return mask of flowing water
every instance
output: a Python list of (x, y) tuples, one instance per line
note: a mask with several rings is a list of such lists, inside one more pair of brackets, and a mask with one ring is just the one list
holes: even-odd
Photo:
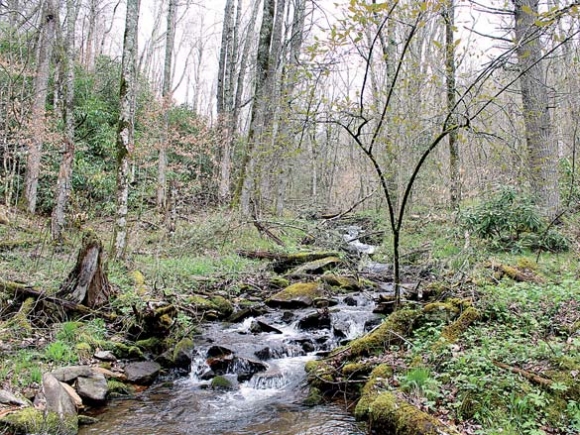
[[(316, 357), (317, 352), (330, 350), (342, 340), (348, 340), (363, 334), (365, 323), (372, 319), (372, 297), (360, 294), (356, 296), (357, 306), (340, 305), (331, 310), (331, 328), (303, 331), (298, 326), (298, 320), (316, 310), (295, 311), (295, 321), (288, 323), (282, 322), (282, 312), (278, 311), (264, 315), (258, 319), (277, 328), (280, 333), (252, 333), (251, 329), (254, 319), (247, 319), (242, 323), (225, 327), (213, 324), (204, 334), (189, 377), (178, 379), (170, 385), (160, 384), (152, 387), (135, 399), (113, 401), (105, 412), (99, 416), (100, 422), (82, 429), (80, 435), (97, 434), (150, 435), (157, 434), (284, 435), (365, 435), (364, 427), (355, 422), (349, 413), (334, 404), (309, 407), (301, 405), (307, 393), (305, 363)], [(235, 349), (235, 355), (252, 355), (254, 359), (257, 351), (267, 349), (266, 370), (253, 374), (250, 379), (239, 383), (234, 391), (217, 391), (211, 389), (205, 375), (209, 370), (206, 361), (206, 350), (216, 345)], [(237, 368), (225, 376), (235, 381)]]

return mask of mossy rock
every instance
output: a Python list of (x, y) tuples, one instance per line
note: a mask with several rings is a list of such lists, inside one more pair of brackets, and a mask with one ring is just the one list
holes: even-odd
[(266, 304), (271, 307), (288, 308), (302, 308), (312, 306), (315, 299), (325, 297), (325, 290), (317, 282), (312, 282), (310, 283), (297, 283), (289, 286), (274, 295), (266, 301)]
[(439, 435), (443, 434), (452, 435), (460, 435), (457, 431), (448, 427), (432, 416), (426, 413), (390, 392), (384, 391), (379, 394), (368, 407), (368, 419), (371, 426), (376, 433), (388, 433), (394, 435)]
[(385, 348), (391, 345), (400, 345), (411, 332), (416, 321), (422, 314), (420, 311), (409, 308), (405, 308), (394, 312), (387, 317), (383, 323), (371, 332), (355, 340), (350, 343), (350, 360), (354, 359), (359, 356), (367, 356), (375, 353), (384, 352)]
[(0, 418), (0, 428), (6, 429), (9, 433), (18, 434), (32, 434), (59, 435), (76, 435), (78, 432), (78, 419), (76, 415), (70, 415), (61, 417), (55, 412), (49, 412), (45, 413), (33, 407), (28, 407), (6, 415)]
[(298, 276), (306, 274), (320, 274), (327, 270), (328, 270), (342, 264), (342, 260), (336, 256), (331, 256), (333, 257), (328, 257), (306, 263), (293, 269), (286, 274), (289, 276)]
[(150, 351), (156, 353), (162, 352), (165, 346), (162, 340), (156, 337), (149, 338), (137, 341), (135, 344), (138, 348), (146, 351)]
[(323, 396), (320, 390), (321, 389), (319, 389), (315, 387), (311, 387), (307, 396), (302, 403), (305, 406), (315, 406), (321, 404), (323, 401)]
[(210, 300), (202, 296), (198, 295), (191, 295), (186, 298), (185, 303), (191, 306), (195, 309), (201, 311), (216, 310), (217, 308), (215, 304)]
[(283, 256), (273, 264), (273, 268), (276, 273), (283, 273), (288, 270), (299, 265), (310, 262), (330, 257), (338, 257), (339, 253), (332, 251), (322, 251), (320, 252), (301, 252), (289, 254)]
[(277, 288), (284, 288), (290, 285), (290, 281), (287, 279), (282, 277), (276, 276), (277, 277), (272, 277), (269, 281), (269, 286)]
[(449, 342), (455, 342), (459, 337), (463, 333), (468, 329), (470, 325), (480, 318), (480, 314), (478, 310), (471, 306), (470, 306), (460, 315), (458, 319), (451, 324), (443, 328), (441, 335)]
[(391, 367), (387, 364), (380, 364), (373, 369), (368, 380), (363, 388), (360, 400), (359, 400), (355, 409), (355, 417), (358, 420), (366, 420), (369, 415), (371, 405), (378, 396), (382, 390), (386, 388), (388, 384), (388, 380), (392, 377), (393, 372)]
[(145, 359), (143, 352), (136, 346), (131, 346), (121, 343), (113, 342), (111, 347), (113, 352), (118, 358), (125, 359), (141, 359), (139, 360)]
[(235, 389), (235, 387), (233, 383), (225, 377), (223, 376), (215, 376), (212, 380), (210, 385), (212, 389), (217, 390), (223, 390), (227, 391)]
[(362, 287), (359, 280), (351, 277), (328, 274), (321, 276), (320, 280), (328, 284), (333, 287), (336, 287), (341, 290), (346, 291), (361, 291)]
[(331, 387), (336, 385), (336, 381), (334, 376), (336, 372), (332, 366), (328, 362), (321, 360), (314, 360), (306, 363), (305, 370), (308, 375), (308, 380), (311, 387), (317, 388), (324, 393), (332, 389)]
[(232, 306), (231, 302), (222, 296), (213, 296), (210, 300), (214, 305), (219, 312), (222, 317), (227, 317), (231, 315), (234, 311), (233, 304)]

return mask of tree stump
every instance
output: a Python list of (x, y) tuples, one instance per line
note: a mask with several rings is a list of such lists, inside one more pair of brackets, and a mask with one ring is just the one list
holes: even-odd
[(61, 286), (57, 294), (57, 296), (94, 309), (100, 307), (108, 302), (113, 290), (103, 266), (103, 247), (101, 242), (97, 236), (93, 231), (89, 230), (83, 234), (83, 245), (79, 252), (75, 266)]

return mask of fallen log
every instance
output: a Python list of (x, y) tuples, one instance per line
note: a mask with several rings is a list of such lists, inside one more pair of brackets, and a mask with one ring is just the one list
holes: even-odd
[(116, 317), (106, 313), (96, 311), (84, 305), (49, 295), (44, 291), (25, 284), (9, 281), (0, 280), (0, 292), (5, 292), (15, 298), (23, 298), (32, 297), (32, 298), (57, 305), (68, 311), (77, 312), (83, 314), (90, 314), (112, 320)]
[(494, 360), (493, 359), (493, 364), (498, 367), (516, 374), (520, 375), (533, 383), (543, 386), (548, 387), (552, 386), (553, 382), (552, 380), (543, 377), (534, 373), (521, 368), (516, 367)]

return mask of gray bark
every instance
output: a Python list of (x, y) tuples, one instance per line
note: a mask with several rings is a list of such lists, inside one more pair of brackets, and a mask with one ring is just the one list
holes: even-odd
[(559, 210), (560, 202), (558, 179), (558, 158), (557, 145), (554, 139), (548, 105), (548, 98), (545, 74), (542, 67), (542, 46), (540, 38), (541, 31), (535, 24), (538, 13), (538, 0), (514, 0), (516, 48), (519, 66), (522, 73), (520, 80), (525, 130), (528, 153), (528, 167), (529, 181), (532, 192), (537, 197), (537, 202), (547, 217), (551, 218), (556, 216)]
[(134, 126), (136, 83), (136, 62), (139, 9), (140, 0), (127, 0), (127, 11), (123, 46), (122, 67), (120, 86), (120, 108), (116, 143), (117, 153), (117, 190), (116, 205), (117, 209), (112, 248), (112, 257), (118, 260), (123, 257), (126, 249), (128, 201), (130, 168), (129, 160), (134, 148)]
[(250, 123), (250, 128), (247, 140), (246, 149), (242, 159), (240, 170), (240, 175), (234, 199), (240, 201), (241, 209), (242, 213), (248, 215), (250, 212), (251, 192), (254, 188), (253, 177), (251, 166), (252, 159), (256, 143), (259, 139), (261, 135), (261, 130), (263, 123), (263, 105), (261, 104), (264, 94), (265, 85), (268, 79), (269, 65), (271, 59), (270, 52), (274, 24), (275, 0), (264, 0), (262, 23), (261, 25), (256, 68), (256, 76), (254, 88), (254, 99), (252, 107)]
[(64, 50), (65, 58), (63, 64), (65, 83), (65, 102), (63, 115), (65, 127), (65, 138), (63, 142), (63, 156), (61, 161), (56, 190), (55, 206), (52, 213), (51, 228), (52, 236), (53, 240), (60, 240), (65, 223), (65, 212), (71, 187), (71, 181), (75, 149), (74, 142), (75, 127), (74, 122), (74, 58), (75, 36), (75, 24), (78, 12), (76, 5), (74, 0), (67, 0), (66, 40), (64, 42)]
[(162, 93), (164, 113), (164, 122), (162, 139), (159, 150), (158, 169), (157, 205), (161, 210), (166, 206), (167, 196), (167, 184), (166, 179), (167, 163), (167, 151), (169, 144), (169, 125), (168, 112), (171, 104), (172, 92), (172, 81), (173, 77), (172, 70), (173, 56), (175, 41), (177, 0), (169, 0), (167, 16), (167, 26), (165, 48), (164, 71), (162, 89)]
[[(234, 21), (234, 0), (227, 0), (225, 8), (219, 62), (219, 66), (217, 88), (217, 99), (218, 131), (221, 148), (220, 172), (219, 185), (219, 196), (221, 201), (225, 202), (229, 199), (230, 193), (231, 161), (231, 148), (233, 136), (232, 120), (233, 100), (233, 78), (235, 74), (237, 53), (237, 26), (239, 26), (239, 8), (237, 10), (237, 16)], [(242, 3), (238, 2), (238, 7)]]
[(54, 0), (46, 0), (44, 4), (40, 34), (38, 42), (36, 73), (34, 80), (34, 96), (32, 104), (31, 137), (29, 143), (25, 181), (25, 198), (27, 209), (31, 214), (36, 211), (37, 195), (42, 149), (42, 139), (44, 135), (45, 123), (45, 108), (50, 70), (50, 63), (58, 22), (58, 10)]
[[(456, 82), (455, 77), (456, 73), (455, 60), (454, 26), (455, 16), (455, 11), (454, 0), (448, 0), (443, 11), (443, 16), (445, 24), (445, 54), (447, 103), (447, 107), (449, 112), (455, 111), (456, 101)], [(458, 143), (457, 144), (458, 132), (455, 130), (448, 134), (450, 182), (450, 197), (451, 205), (455, 210), (461, 200), (461, 192), (460, 188), (461, 184), (459, 166), (460, 165)], [(457, 121), (453, 116), (451, 119), (456, 122)]]

